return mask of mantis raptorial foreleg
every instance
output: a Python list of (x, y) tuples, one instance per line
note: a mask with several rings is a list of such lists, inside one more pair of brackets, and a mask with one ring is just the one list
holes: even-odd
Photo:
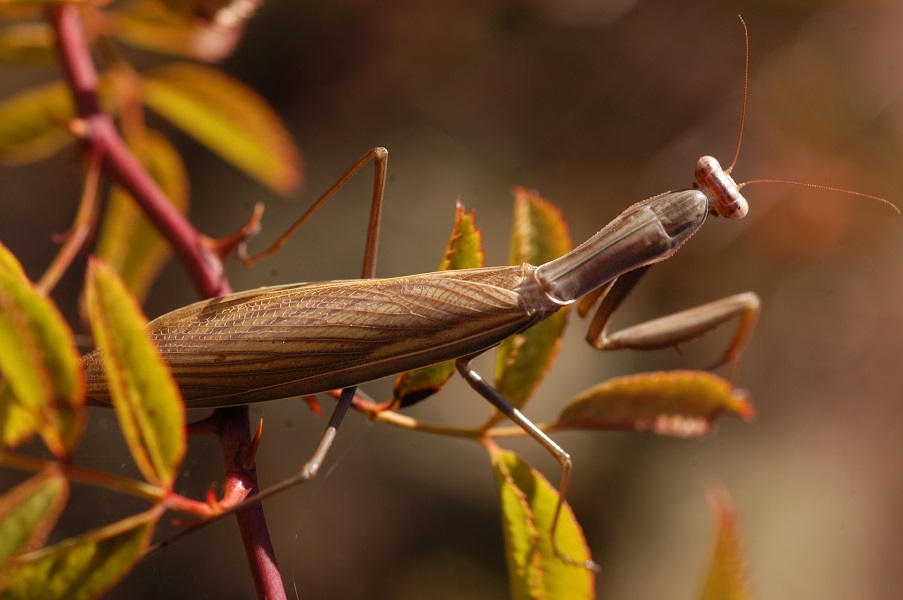
[(585, 338), (595, 349), (606, 350), (630, 349), (639, 350), (655, 350), (678, 346), (705, 334), (732, 320), (737, 320), (736, 330), (724, 353), (711, 369), (730, 363), (732, 381), (736, 378), (740, 356), (753, 331), (758, 316), (760, 301), (757, 295), (750, 291), (730, 296), (672, 314), (646, 321), (611, 333), (607, 333), (607, 327), (613, 315), (650, 267), (646, 266), (624, 274), (598, 291), (583, 298), (578, 304), (578, 312), (585, 317), (601, 297), (601, 301)]

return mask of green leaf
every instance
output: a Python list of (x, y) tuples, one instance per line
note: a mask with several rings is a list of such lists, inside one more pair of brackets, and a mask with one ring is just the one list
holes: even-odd
[(0, 243), (0, 369), (6, 381), (0, 392), (0, 440), (5, 445), (15, 445), (38, 429), (50, 450), (57, 456), (66, 457), (77, 444), (83, 430), (85, 417), (84, 409), (85, 387), (81, 358), (76, 348), (72, 333), (53, 303), (33, 289), (14, 257)]
[(253, 90), (220, 72), (203, 66), (179, 63), (158, 68), (148, 73), (143, 80), (143, 100), (151, 108), (232, 164), (276, 191), (285, 194), (297, 188), (301, 179), (299, 155), (283, 123), (271, 108)]
[(40, 160), (50, 155), (74, 141), (74, 139), (65, 128), (65, 124), (75, 116), (70, 93), (62, 82), (55, 82), (25, 91), (6, 99), (0, 106), (0, 162), (7, 164), (18, 164)]
[[(493, 445), (488, 447), (497, 481), (502, 513), (502, 527), (505, 544), (512, 598), (519, 600), (526, 599), (561, 600), (594, 598), (595, 573), (582, 566), (568, 565), (555, 555), (549, 534), (559, 493), (541, 475), (514, 453), (502, 450)], [(556, 534), (559, 548), (564, 555), (583, 564), (591, 558), (581, 529), (568, 504), (563, 504)]]
[(243, 23), (222, 23), (217, 21), (206, 23), (189, 14), (179, 14), (165, 8), (159, 1), (143, 1), (132, 3), (118, 10), (107, 13), (109, 19), (110, 33), (129, 44), (152, 51), (173, 54), (207, 62), (217, 62), (230, 54), (241, 37)]
[(139, 559), (152, 534), (159, 510), (148, 511), (86, 534), (20, 557), (15, 564), (15, 569), (0, 582), (2, 600), (33, 600), (38, 590), (41, 600), (86, 600), (99, 597), (123, 577)]
[[(135, 297), (142, 301), (172, 253), (170, 246), (147, 219), (129, 194), (120, 186), (112, 186), (108, 200), (96, 253), (117, 271)], [(149, 131), (138, 140), (130, 140), (130, 146), (179, 212), (186, 215), (188, 207), (188, 179), (181, 157), (165, 137), (154, 131)]]
[[(495, 381), (495, 387), (513, 406), (520, 408), (525, 404), (542, 380), (557, 355), (567, 318), (566, 311), (562, 310), (524, 332), (510, 337), (501, 344), (497, 353)], [(514, 190), (515, 197), (514, 220), (511, 243), (510, 264), (528, 263), (539, 265), (559, 257), (571, 250), (571, 243), (566, 224), (557, 208), (533, 191), (517, 186)], [(497, 412), (494, 421), (501, 417)]]
[[(459, 201), (456, 205), (454, 227), (438, 270), (451, 270), (483, 267), (484, 255), (481, 243), (481, 234), (475, 225), (473, 211), (467, 212)], [(456, 368), (454, 359), (401, 374), (396, 380), (393, 392), (393, 399), (388, 406), (394, 410), (410, 406), (425, 399), (438, 391), (454, 373)]]
[(467, 212), (463, 204), (457, 201), (455, 211), (455, 224), (448, 242), (442, 259), (437, 270), (452, 270), (478, 268), (483, 267), (484, 257), (481, 240), (481, 232), (476, 228), (474, 211)]
[(745, 559), (741, 548), (739, 527), (737, 523), (736, 512), (730, 499), (726, 492), (711, 494), (711, 502), (716, 522), (716, 533), (712, 558), (700, 598), (704, 600), (749, 600), (753, 597), (744, 565)]
[(28, 548), (38, 547), (43, 544), (57, 520), (64, 506), (68, 496), (68, 480), (55, 467), (49, 467), (16, 487), (0, 498), (0, 573), (4, 570), (8, 562)]
[(676, 370), (674, 371), (646, 373), (612, 379), (587, 390), (573, 399), (561, 414), (554, 428), (621, 430), (627, 430), (685, 437), (701, 436), (710, 432), (714, 421), (722, 411), (732, 412), (745, 420), (752, 420), (755, 411), (746, 394), (733, 388), (730, 382), (716, 375), (702, 371)]
[(146, 329), (146, 320), (122, 281), (109, 266), (97, 259), (92, 259), (88, 268), (86, 296), (93, 334), (102, 355), (112, 401), (124, 436), (137, 465), (148, 481), (169, 489), (175, 478), (185, 451), (184, 408), (178, 389), (168, 369), (162, 360)]
[(572, 249), (572, 245), (566, 224), (559, 209), (535, 191), (517, 185), (512, 189), (515, 196), (514, 219), (509, 258), (509, 263), (513, 265), (527, 262), (537, 265), (550, 261), (563, 255)]

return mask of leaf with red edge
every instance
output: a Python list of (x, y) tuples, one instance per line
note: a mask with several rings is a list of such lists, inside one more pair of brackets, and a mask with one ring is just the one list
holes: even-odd
[[(117, 271), (135, 297), (142, 301), (172, 253), (170, 246), (123, 188), (113, 185), (111, 189), (102, 225), (96, 253)], [(178, 211), (184, 215), (188, 210), (188, 179), (184, 165), (177, 151), (165, 137), (157, 132), (149, 130), (138, 139), (128, 140), (132, 149)]]
[(741, 547), (740, 532), (735, 509), (729, 496), (724, 490), (710, 493), (710, 499), (716, 522), (716, 533), (712, 558), (700, 598), (702, 600), (749, 600), (753, 597), (744, 564), (745, 560)]
[[(575, 598), (586, 599), (594, 598), (595, 574), (584, 566), (567, 564), (555, 554), (549, 534), (558, 500), (558, 492), (545, 478), (513, 452), (503, 450), (491, 444), (488, 448), (496, 478), (500, 499), (503, 532), (512, 598), (518, 599), (566, 600)], [(590, 559), (589, 551), (581, 529), (567, 503), (562, 506), (556, 534), (559, 548), (568, 559), (584, 563)]]
[(49, 156), (75, 140), (66, 130), (65, 125), (75, 115), (70, 93), (62, 81), (30, 89), (5, 99), (0, 105), (0, 162), (7, 164), (18, 164), (36, 161)]
[(12, 489), (0, 498), (0, 573), (4, 570), (7, 564), (23, 551), (39, 547), (44, 543), (60, 515), (68, 497), (68, 480), (55, 466), (49, 466), (39, 473)]
[(174, 63), (149, 71), (142, 79), (142, 99), (148, 106), (232, 164), (279, 193), (286, 194), (296, 189), (301, 182), (300, 156), (283, 122), (258, 94), (250, 88), (216, 70), (203, 66), (184, 63)]
[(709, 433), (715, 420), (721, 412), (728, 411), (747, 421), (753, 418), (755, 410), (746, 393), (734, 389), (730, 382), (716, 375), (704, 371), (674, 370), (675, 371), (644, 373), (612, 379), (587, 390), (573, 399), (563, 411), (554, 427), (558, 429), (585, 429), (626, 430), (684, 437), (695, 437)]
[(53, 303), (33, 288), (13, 255), (0, 243), (0, 372), (5, 377), (0, 389), (0, 443), (9, 446), (16, 445), (36, 431), (41, 435), (48, 448), (58, 457), (68, 456), (78, 443), (84, 427), (85, 413), (83, 408), (85, 393), (82, 363), (70, 329)]
[[(460, 202), (456, 202), (455, 224), (438, 270), (452, 270), (482, 267), (484, 256), (481, 243), (481, 233), (475, 226), (473, 210), (468, 213)], [(393, 399), (389, 405), (393, 410), (410, 406), (436, 393), (454, 373), (456, 368), (454, 359), (401, 374), (396, 380), (393, 392)]]
[(159, 1), (145, 1), (133, 2), (118, 10), (107, 13), (110, 33), (125, 42), (134, 46), (152, 51), (182, 56), (207, 62), (215, 62), (229, 56), (240, 39), (244, 22), (205, 22), (190, 15), (177, 13), (166, 9)]
[[(558, 353), (561, 338), (566, 324), (567, 312), (562, 310), (528, 330), (510, 337), (499, 346), (496, 363), (495, 387), (509, 403), (518, 408), (524, 405), (544, 377)], [(539, 265), (559, 257), (571, 250), (571, 242), (567, 227), (559, 209), (535, 192), (522, 187), (514, 187), (515, 196), (514, 219), (509, 263), (513, 265), (524, 263)]]
[(93, 334), (101, 353), (111, 397), (122, 431), (135, 462), (147, 480), (164, 488), (171, 488), (186, 448), (184, 407), (176, 384), (148, 333), (144, 316), (122, 281), (109, 266), (98, 259), (91, 259), (88, 268), (86, 296)]
[(162, 0), (170, 11), (205, 21), (227, 23), (242, 22), (252, 17), (262, 0)]
[(140, 558), (150, 539), (161, 512), (156, 507), (147, 512), (133, 516), (83, 535), (19, 557), (13, 564), (13, 570), (0, 579), (3, 600), (30, 600), (36, 597), (36, 591), (40, 590), (40, 597), (44, 600), (87, 600), (98, 597), (120, 580)]

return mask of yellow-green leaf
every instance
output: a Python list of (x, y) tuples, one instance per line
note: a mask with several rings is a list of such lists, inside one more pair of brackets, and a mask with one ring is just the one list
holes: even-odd
[(587, 390), (573, 399), (561, 414), (554, 428), (585, 429), (626, 430), (686, 437), (705, 435), (711, 430), (714, 421), (722, 411), (732, 412), (747, 421), (753, 418), (755, 411), (746, 393), (734, 389), (730, 382), (716, 375), (702, 371), (676, 370), (674, 371), (646, 373), (612, 379)]
[(185, 451), (184, 408), (178, 389), (168, 369), (162, 360), (146, 329), (146, 319), (120, 279), (111, 268), (97, 258), (89, 263), (86, 291), (86, 296), (93, 334), (98, 347), (101, 351), (111, 397), (123, 434), (138, 467), (148, 481), (166, 488), (171, 487)]
[(514, 217), (509, 259), (509, 264), (518, 264), (525, 262), (538, 265), (559, 257), (571, 250), (572, 246), (566, 224), (559, 209), (537, 192), (523, 187), (517, 186), (512, 189), (515, 197)]
[(39, 160), (48, 156), (72, 142), (74, 138), (66, 131), (65, 124), (75, 116), (70, 93), (61, 81), (42, 86), (27, 90), (4, 100), (0, 105), (0, 162), (7, 164), (19, 164)]
[[(514, 453), (489, 445), (489, 450), (499, 491), (502, 516), (502, 524), (512, 597), (516, 600), (551, 600), (590, 599), (595, 597), (595, 574), (583, 566), (567, 564), (555, 555), (549, 534), (558, 498), (557, 490), (535, 470)], [(557, 530), (557, 541), (560, 551), (571, 560), (584, 563), (591, 558), (581, 529), (568, 504), (563, 504)]]
[[(512, 336), (500, 344), (496, 361), (495, 388), (514, 406), (520, 408), (525, 404), (543, 378), (558, 352), (560, 341), (566, 322), (566, 311), (562, 310), (523, 333)], [(559, 257), (571, 250), (571, 243), (566, 224), (557, 208), (535, 192), (521, 187), (513, 189), (515, 196), (514, 219), (509, 263), (514, 265), (524, 263), (539, 265)]]
[(712, 494), (711, 502), (716, 522), (716, 533), (712, 558), (700, 598), (704, 600), (749, 600), (753, 597), (744, 565), (745, 559), (741, 548), (740, 531), (737, 522), (736, 512), (730, 499), (726, 492)]
[(14, 447), (21, 444), (37, 432), (39, 424), (28, 410), (18, 403), (9, 386), (5, 380), (0, 379), (0, 446), (7, 447)]
[[(108, 200), (96, 253), (117, 271), (135, 297), (142, 301), (171, 254), (171, 247), (147, 219), (129, 194), (120, 186), (112, 186)], [(148, 130), (139, 140), (130, 140), (130, 146), (179, 212), (186, 215), (188, 207), (188, 183), (186, 171), (178, 153), (165, 137), (157, 132)]]
[(301, 176), (299, 155), (282, 121), (257, 93), (243, 84), (213, 69), (204, 66), (178, 63), (157, 68), (147, 74), (143, 81), (143, 100), (147, 105), (246, 173), (280, 193), (288, 193), (299, 186)]
[(15, 569), (0, 582), (0, 595), (5, 600), (33, 600), (38, 590), (41, 600), (86, 600), (97, 598), (122, 578), (139, 559), (151, 536), (158, 516), (158, 511), (152, 510), (38, 551), (24, 555), (15, 561)]
[(55, 58), (53, 34), (52, 30), (47, 23), (37, 22), (18, 23), (5, 26), (0, 32), (0, 60), (7, 62), (23, 64), (48, 64)]
[(441, 261), (437, 270), (452, 270), (478, 268), (483, 267), (484, 254), (481, 241), (481, 232), (476, 228), (474, 211), (467, 212), (461, 201), (456, 203), (455, 214), (455, 224)]
[(167, 9), (159, 1), (143, 1), (132, 3), (118, 10), (109, 13), (109, 25), (111, 33), (127, 43), (144, 49), (187, 57), (208, 62), (214, 62), (223, 59), (231, 53), (241, 36), (243, 23), (204, 22), (191, 15), (177, 13)]
[(19, 485), (0, 498), (0, 573), (4, 570), (8, 562), (24, 551), (39, 547), (43, 544), (57, 520), (64, 506), (68, 496), (68, 481), (55, 467), (49, 467)]
[[(454, 227), (438, 270), (450, 270), (482, 267), (484, 255), (481, 243), (481, 234), (475, 225), (473, 211), (467, 213), (464, 207), (459, 201), (456, 205)], [(396, 380), (390, 405), (392, 409), (404, 408), (419, 402), (437, 392), (453, 374), (456, 368), (454, 359), (401, 374)]]
[(67, 456), (77, 444), (84, 426), (84, 378), (81, 360), (70, 329), (52, 302), (34, 290), (10, 252), (0, 244), (0, 368), (6, 383), (0, 388), (0, 416), (4, 417), (0, 426), (0, 440), (6, 445), (14, 445), (38, 429), (50, 451), (59, 456)]

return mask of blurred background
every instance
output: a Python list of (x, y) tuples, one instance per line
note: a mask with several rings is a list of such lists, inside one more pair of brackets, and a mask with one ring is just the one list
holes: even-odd
[[(435, 270), (450, 230), (456, 197), (476, 213), (490, 265), (506, 262), (514, 184), (534, 187), (560, 206), (578, 244), (632, 203), (666, 190), (689, 187), (697, 157), (713, 153), (727, 166), (736, 148), (742, 100), (744, 47), (741, 13), (750, 29), (749, 107), (736, 180), (771, 178), (820, 183), (875, 194), (903, 205), (903, 4), (893, 0), (864, 2), (610, 0), (303, 2), (270, 0), (248, 24), (247, 36), (223, 68), (260, 92), (285, 119), (305, 157), (306, 189), (291, 199), (280, 200), (177, 132), (191, 174), (193, 221), (202, 232), (221, 236), (244, 223), (255, 201), (267, 202), (263, 231), (254, 247), (262, 247), (368, 149), (381, 144), (391, 152), (378, 272), (383, 277)], [(903, 557), (903, 418), (901, 364), (903, 353), (903, 220), (881, 204), (850, 196), (771, 184), (746, 188), (752, 210), (744, 222), (713, 220), (672, 259), (654, 269), (616, 318), (617, 328), (749, 289), (763, 297), (763, 311), (736, 383), (750, 391), (759, 415), (753, 425), (725, 418), (714, 435), (693, 441), (624, 434), (565, 433), (556, 437), (576, 461), (569, 497), (602, 572), (597, 581), (600, 598), (696, 598), (710, 553), (714, 525), (705, 494), (714, 484), (726, 487), (738, 506), (752, 585), (758, 598), (889, 598), (898, 593)], [(508, 593), (494, 479), (485, 453), (475, 444), (374, 425), (352, 413), (320, 478), (267, 502), (266, 511), (286, 587), (301, 598), (499, 598)], [(369, 172), (352, 181), (278, 257), (249, 270), (234, 264), (229, 272), (234, 288), (353, 277), (359, 272), (371, 179)], [(206, 529), (141, 563), (111, 598), (206, 598), (254, 596), (235, 522), (227, 521)], [(36, 278), (56, 251), (49, 234), (67, 230), (77, 206), (79, 171), (69, 154), (39, 164), (0, 170), (0, 236)], [(550, 420), (571, 396), (608, 377), (656, 369), (706, 367), (720, 354), (729, 332), (711, 335), (677, 352), (598, 354), (583, 342), (586, 324), (573, 316), (556, 365), (525, 412), (537, 421)], [(301, 402), (289, 400), (254, 406), (251, 415), (267, 422), (257, 466), (264, 487), (290, 475), (310, 455), (324, 426)], [(81, 454), (84, 463), (118, 472), (134, 472), (111, 413), (97, 411)], [(486, 403), (457, 382), (410, 412), (415, 417), (460, 425), (481, 423)], [(137, 510), (143, 505), (102, 491), (79, 487), (66, 516), (76, 532)], [(192, 438), (179, 491), (199, 497), (222, 478), (222, 455), (214, 440)], [(171, 264), (145, 306), (152, 317), (197, 299), (180, 265)], [(556, 482), (559, 467), (534, 443), (518, 439), (509, 444)], [(55, 73), (3, 68), (0, 85), (4, 95)], [(77, 268), (54, 294), (70, 317), (80, 282)], [(388, 398), (391, 380), (363, 387), (374, 398)], [(162, 59), (134, 53), (138, 65)]]

